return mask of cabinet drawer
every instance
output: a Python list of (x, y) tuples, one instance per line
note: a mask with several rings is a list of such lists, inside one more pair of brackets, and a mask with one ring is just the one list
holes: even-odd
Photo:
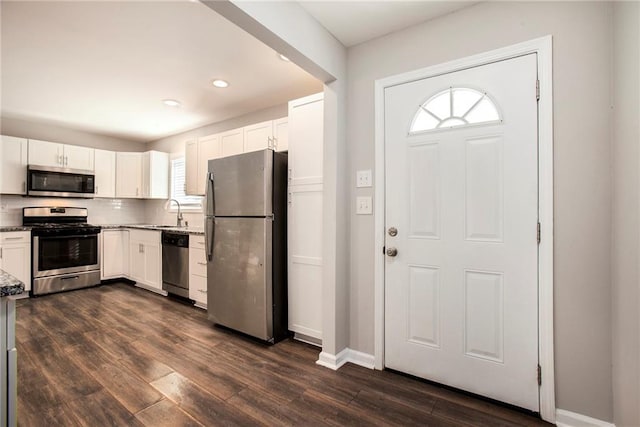
[(17, 232), (4, 232), (0, 233), (0, 243), (30, 243), (31, 232), (27, 231), (19, 231)]
[(205, 239), (203, 235), (197, 235), (191, 234), (189, 237), (189, 246), (190, 248), (203, 249), (205, 248)]
[(189, 273), (207, 278), (207, 263), (204, 249), (190, 248), (189, 251)]
[(207, 305), (207, 278), (197, 275), (191, 274), (189, 278), (189, 298), (195, 301), (201, 305)]

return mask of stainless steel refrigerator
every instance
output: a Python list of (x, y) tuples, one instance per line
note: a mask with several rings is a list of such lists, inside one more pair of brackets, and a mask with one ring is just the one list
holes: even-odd
[(219, 159), (209, 160), (206, 189), (205, 242), (207, 254), (207, 286), (208, 318), (215, 323), (269, 342), (276, 342), (287, 336), (287, 250), (286, 246), (287, 212), (287, 155), (268, 149)]

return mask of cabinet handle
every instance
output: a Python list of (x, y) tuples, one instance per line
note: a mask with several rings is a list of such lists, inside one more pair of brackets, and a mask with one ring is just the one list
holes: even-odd
[(65, 166), (69, 165), (68, 164), (68, 156), (65, 156), (64, 159), (65, 159), (64, 162)]
[(97, 184), (95, 187), (95, 194), (99, 194), (99, 187)]
[(24, 238), (22, 237), (8, 237), (3, 240), (21, 240)]
[(288, 170), (288, 178), (289, 184), (292, 180), (292, 170), (290, 167)]
[(198, 289), (199, 292), (206, 294), (207, 292), (207, 290)]
[(57, 163), (61, 165), (63, 165), (63, 157), (62, 155), (58, 155), (57, 158)]
[(23, 181), (23, 192), (27, 193), (26, 192), (26, 183), (27, 182)]
[(0, 259), (2, 259), (3, 253), (3, 249), (4, 248), (0, 247)]
[(208, 264), (204, 262), (197, 262), (197, 264), (205, 266)]
[(288, 192), (288, 205), (291, 205), (292, 203), (292, 193), (290, 192)]

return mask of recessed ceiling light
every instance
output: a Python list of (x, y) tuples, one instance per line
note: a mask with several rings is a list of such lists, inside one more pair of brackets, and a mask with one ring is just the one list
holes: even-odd
[(165, 99), (162, 101), (165, 105), (173, 107), (180, 107), (181, 105), (182, 104), (178, 101), (173, 99)]
[(229, 84), (227, 81), (219, 79), (217, 79), (212, 81), (213, 86), (220, 88), (225, 88), (229, 86)]
[(290, 59), (284, 55), (279, 53), (278, 56), (281, 60), (288, 62), (290, 62)]

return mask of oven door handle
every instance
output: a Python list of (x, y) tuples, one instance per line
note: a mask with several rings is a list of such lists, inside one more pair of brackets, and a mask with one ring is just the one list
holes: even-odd
[(41, 236), (37, 236), (38, 238), (42, 240), (47, 239), (51, 239), (72, 238), (81, 238), (98, 237), (100, 233), (95, 233), (97, 234), (77, 235), (76, 234), (70, 235), (59, 235)]

